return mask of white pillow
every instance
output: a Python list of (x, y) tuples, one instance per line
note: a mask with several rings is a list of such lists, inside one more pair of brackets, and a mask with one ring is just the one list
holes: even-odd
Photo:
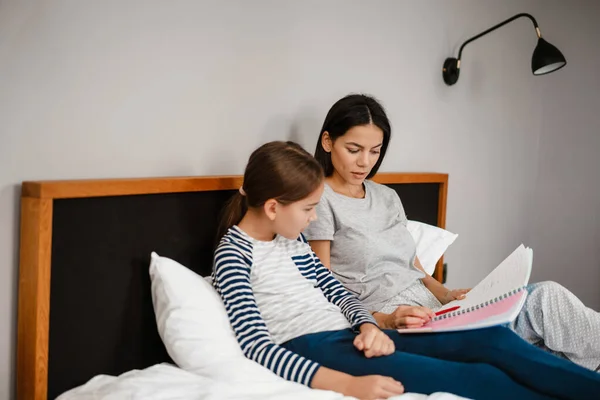
[(225, 309), (220, 297), (214, 288), (200, 276), (182, 265), (166, 257), (161, 257), (153, 252), (151, 256), (150, 271), (152, 297), (158, 331), (169, 354), (173, 360), (180, 368), (206, 376), (214, 376), (227, 367), (230, 362), (245, 359), (232, 329)]
[(209, 282), (184, 266), (166, 257), (161, 257), (153, 252), (151, 256), (150, 271), (152, 296), (158, 330), (166, 349), (173, 360), (180, 368), (231, 386), (232, 388), (243, 387), (248, 396), (260, 389), (271, 388), (271, 392), (293, 393), (298, 392), (304, 393), (304, 398), (319, 398), (330, 392), (313, 390), (303, 385), (285, 380), (259, 364), (245, 357), (237, 341), (224, 306), (219, 295)]
[(437, 262), (445, 252), (450, 245), (454, 242), (458, 235), (441, 228), (435, 226), (412, 220), (407, 220), (407, 228), (415, 240), (416, 246), (416, 253), (425, 271), (430, 275), (434, 273)]

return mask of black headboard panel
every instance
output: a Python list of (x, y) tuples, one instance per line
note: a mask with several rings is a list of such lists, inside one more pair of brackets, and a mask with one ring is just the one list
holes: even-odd
[[(168, 189), (156, 194), (132, 194), (130, 186), (110, 185), (102, 188), (126, 193), (117, 195), (95, 195), (94, 186), (55, 186), (37, 183), (23, 190), (30, 202), (51, 200), (51, 252), (49, 266), (21, 264), (22, 276), (43, 276), (44, 267), (50, 270), (47, 344), (47, 366), (44, 355), (33, 354), (34, 373), (47, 374), (47, 387), (36, 387), (36, 393), (45, 393), (50, 400), (100, 374), (117, 375), (133, 369), (142, 369), (161, 362), (172, 362), (163, 345), (157, 331), (152, 302), (148, 270), (151, 251), (173, 259), (204, 276), (211, 274), (212, 254), (216, 241), (215, 234), (221, 208), (235, 192), (231, 189), (237, 182), (224, 184), (212, 182), (218, 189), (191, 190), (178, 181), (177, 193), (169, 193), (171, 181), (159, 183)], [(445, 188), (441, 182), (429, 182), (384, 183), (399, 193), (408, 218), (440, 226), (445, 218)], [(34, 317), (44, 310), (43, 296), (31, 298), (24, 285), (20, 292), (20, 303), (41, 305)], [(20, 330), (30, 331), (32, 314), (19, 306)], [(34, 219), (23, 224), (22, 239), (43, 225), (31, 223)], [(45, 333), (36, 327), (45, 325), (37, 319), (34, 340), (45, 342)], [(29, 390), (25, 374), (21, 372), (22, 394)], [(413, 179), (413, 175), (396, 174), (387, 179), (396, 182), (397, 176)], [(30, 343), (24, 340), (19, 343), (22, 353)], [(18, 398), (31, 398), (28, 394)], [(28, 360), (20, 360), (22, 366)]]
[(440, 185), (433, 183), (419, 183), (417, 184), (387, 184), (397, 192), (401, 200), (408, 219), (423, 222), (437, 227), (439, 219), (439, 197)]
[(71, 199), (58, 199), (54, 203), (49, 351), (48, 388), (49, 398), (54, 398), (66, 390), (83, 383), (100, 372), (112, 375), (170, 360), (158, 334), (153, 311), (148, 270), (151, 251), (176, 260), (201, 275), (210, 275), (218, 212), (233, 192), (228, 190), (205, 192)]

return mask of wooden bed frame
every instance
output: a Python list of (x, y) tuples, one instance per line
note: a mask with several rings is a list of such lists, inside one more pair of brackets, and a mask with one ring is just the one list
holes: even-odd
[[(17, 398), (23, 400), (52, 398), (100, 373), (119, 374), (130, 368), (143, 368), (157, 362), (170, 361), (152, 324), (147, 273), (150, 249), (154, 249), (157, 242), (169, 239), (169, 247), (160, 254), (171, 256), (201, 274), (207, 274), (207, 260), (211, 255), (212, 243), (202, 243), (202, 257), (194, 252), (194, 238), (187, 238), (188, 232), (194, 232), (204, 242), (211, 236), (201, 229), (211, 229), (223, 203), (242, 183), (241, 176), (212, 176), (208, 177), (169, 177), (159, 178), (24, 182), (22, 186), (17, 361)], [(445, 228), (448, 175), (436, 173), (380, 173), (373, 180), (389, 186), (399, 193), (409, 218)], [(135, 243), (136, 259), (123, 258), (131, 243)], [(439, 260), (433, 277), (442, 281), (443, 260)], [(118, 361), (104, 357), (107, 348), (120, 355)], [(202, 268), (190, 267), (198, 257), (202, 258)], [(123, 274), (128, 283), (121, 286), (119, 274)], [(107, 343), (116, 331), (116, 342)], [(144, 313), (134, 309), (143, 303)], [(95, 315), (104, 322), (95, 325)], [(128, 223), (129, 217), (138, 222)], [(131, 308), (125, 313), (120, 308)], [(87, 362), (91, 365), (73, 365)], [(107, 332), (97, 332), (105, 327)]]

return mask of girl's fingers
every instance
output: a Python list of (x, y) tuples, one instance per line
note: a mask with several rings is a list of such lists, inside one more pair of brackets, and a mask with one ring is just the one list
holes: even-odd
[(396, 395), (401, 394), (404, 392), (404, 388), (402, 384), (402, 383), (397, 381), (392, 378), (388, 378), (385, 382), (382, 388), (386, 391), (390, 393), (390, 397), (392, 395)]
[(362, 351), (364, 348), (364, 344), (362, 340), (361, 335), (359, 335), (355, 338), (354, 342), (354, 346), (360, 351)]
[(389, 383), (385, 386), (389, 389), (387, 390), (394, 390), (398, 388), (403, 388), (403, 384), (399, 381), (395, 380), (394, 378), (388, 377), (387, 382)]
[(382, 344), (380, 340), (375, 340), (369, 352), (371, 357), (376, 357), (381, 355), (382, 353)]
[(391, 340), (389, 340), (387, 347), (386, 355), (390, 355), (390, 354), (394, 353), (395, 349), (395, 345), (393, 341)]
[(372, 346), (377, 335), (378, 330), (370, 330), (365, 334), (363, 335), (364, 349), (367, 350), (371, 349)]

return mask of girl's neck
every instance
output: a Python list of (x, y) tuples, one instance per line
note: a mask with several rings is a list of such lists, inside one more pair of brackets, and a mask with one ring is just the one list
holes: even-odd
[(276, 235), (270, 227), (270, 221), (261, 213), (256, 212), (255, 210), (249, 209), (245, 214), (242, 219), (237, 225), (242, 230), (250, 237), (256, 240), (268, 242), (273, 240)]
[(350, 184), (346, 181), (338, 174), (334, 171), (332, 175), (326, 178), (326, 183), (337, 193), (348, 197), (361, 199), (365, 197), (366, 193), (364, 186), (364, 182), (359, 185), (354, 185)]

